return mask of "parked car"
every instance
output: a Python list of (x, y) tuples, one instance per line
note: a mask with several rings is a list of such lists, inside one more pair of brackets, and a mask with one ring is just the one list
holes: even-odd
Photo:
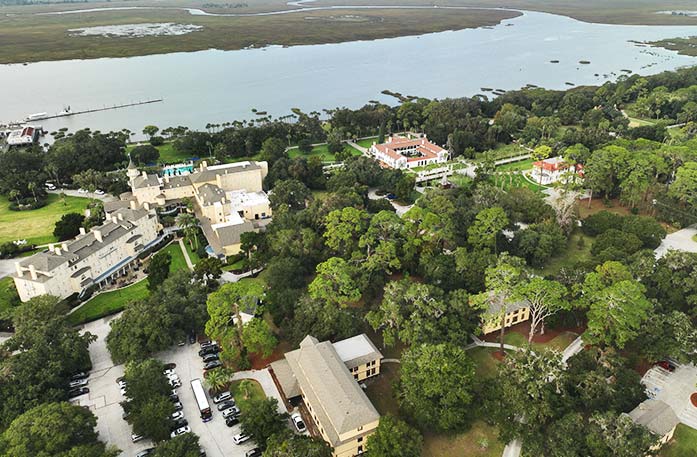
[(229, 391), (225, 391), (213, 397), (213, 402), (217, 404), (222, 402), (230, 400), (232, 397), (231, 393)]
[(76, 191), (79, 193), (88, 193), (88, 191), (86, 189), (80, 188)]
[(656, 365), (659, 366), (670, 372), (671, 372), (675, 371), (676, 367), (674, 364), (667, 360), (663, 360), (656, 362), (655, 366)]
[(397, 198), (395, 194), (391, 193), (390, 193), (386, 195), (386, 198), (389, 200), (396, 200), (396, 198)]
[(84, 387), (85, 386), (88, 384), (88, 380), (86, 379), (77, 379), (79, 380), (70, 381), (69, 383), (69, 387), (72, 388)]
[(85, 387), (81, 387), (69, 390), (68, 394), (68, 398), (75, 398), (82, 395), (86, 394), (90, 392), (89, 388)]
[(210, 354), (215, 354), (221, 351), (221, 349), (216, 345), (210, 345), (199, 350), (199, 353), (198, 353), (200, 357), (203, 357)]
[(181, 387), (181, 381), (177, 379), (169, 379), (169, 383), (171, 387), (176, 388)]
[(305, 425), (301, 415), (298, 411), (290, 416), (295, 427), (298, 432), (303, 433), (306, 431), (306, 425)]
[(96, 189), (94, 193), (97, 195), (104, 195), (105, 193), (104, 191), (100, 189)]
[(181, 402), (177, 401), (178, 402), (174, 402), (174, 407), (175, 411), (181, 411), (183, 408), (183, 406)]
[(194, 344), (196, 341), (196, 336), (194, 332), (192, 332), (188, 334), (188, 343), (190, 344)]
[(145, 457), (152, 454), (155, 450), (155, 448), (147, 448), (137, 453), (135, 457)]
[(174, 370), (172, 369), (176, 368), (176, 364), (174, 363), (168, 363), (164, 365), (165, 370)]
[(219, 360), (219, 357), (217, 353), (213, 353), (215, 354), (209, 354), (202, 357), (202, 359), (204, 363), (208, 363), (217, 360)]
[(170, 436), (172, 437), (170, 438), (174, 438), (183, 434), (191, 432), (191, 430), (189, 426), (184, 426), (172, 432)]
[(168, 368), (170, 369), (165, 369), (163, 372), (164, 375), (168, 376), (172, 375), (176, 375), (176, 373), (173, 368)]
[(88, 378), (89, 376), (89, 374), (84, 372), (80, 372), (73, 374), (70, 378), (71, 381), (73, 381)]
[(236, 405), (234, 400), (227, 400), (217, 405), (219, 406), (217, 406), (218, 411), (222, 411), (229, 408), (233, 407)]
[(172, 374), (167, 374), (166, 377), (171, 381), (180, 381), (180, 380), (179, 376), (175, 373), (170, 373)]
[(177, 411), (171, 414), (171, 419), (174, 421), (185, 418), (184, 417), (184, 415), (182, 411)]
[(145, 437), (142, 435), (136, 434), (132, 434), (131, 437), (133, 443), (135, 443), (142, 440)]
[(211, 346), (216, 345), (218, 344), (214, 341), (209, 340), (205, 340), (199, 343), (201, 349)]
[(239, 408), (235, 406), (232, 407), (227, 409), (223, 411), (222, 412), (222, 416), (227, 419), (229, 417), (239, 416), (240, 412)]
[(201, 446), (199, 449), (199, 457), (206, 457), (206, 453), (204, 449)]
[(245, 455), (245, 457), (259, 457), (263, 454), (262, 453), (261, 449), (257, 447), (247, 451)]
[(179, 419), (173, 422), (172, 431), (184, 427), (188, 425), (188, 421), (186, 419), (182, 418)]
[(179, 396), (177, 394), (173, 394), (169, 396), (169, 399), (173, 402), (179, 402)]
[(120, 394), (125, 397), (127, 392), (125, 387), (121, 387), (120, 390)]
[(56, 190), (56, 186), (54, 184), (50, 183), (46, 183), (45, 186), (46, 189), (49, 190)]
[(211, 370), (222, 366), (222, 363), (218, 360), (204, 364), (204, 370)]
[(249, 436), (244, 434), (245, 433), (240, 433), (232, 437), (234, 444), (239, 445), (249, 440), (250, 438)]
[(238, 424), (239, 422), (239, 418), (235, 416), (232, 416), (227, 418), (226, 417), (225, 422), (227, 427), (231, 427)]

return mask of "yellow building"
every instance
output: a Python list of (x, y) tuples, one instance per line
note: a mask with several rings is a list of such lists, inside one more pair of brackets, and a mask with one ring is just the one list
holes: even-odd
[(482, 334), (488, 334), (501, 329), (502, 323), (507, 328), (530, 319), (530, 308), (526, 303), (522, 302), (508, 305), (504, 317), (503, 311), (500, 307), (492, 306), (486, 314), (490, 317), (484, 321), (482, 327)]
[(153, 174), (140, 173), (132, 162), (128, 166), (128, 174), (132, 190), (131, 196), (139, 205), (150, 204), (165, 208), (181, 204), (184, 199), (190, 199), (195, 205), (195, 211), (213, 254), (220, 257), (234, 255), (240, 252), (240, 237), (242, 233), (259, 230), (270, 219), (272, 214), (268, 198), (263, 191), (263, 180), (268, 173), (268, 166), (266, 162), (254, 162), (248, 161), (210, 166), (204, 160), (198, 169), (194, 169), (193, 164), (183, 164), (175, 173), (170, 170), (161, 177)]
[(13, 277), (20, 299), (25, 302), (36, 296), (47, 294), (63, 298), (82, 291), (92, 285), (103, 286), (113, 279), (124, 274), (135, 264), (139, 253), (159, 240), (158, 233), (160, 227), (156, 213), (145, 208), (120, 208), (108, 214), (104, 223), (86, 232), (82, 229), (80, 234), (74, 240), (49, 245), (47, 250), (16, 262), (16, 270)]
[(301, 397), (321, 437), (332, 446), (334, 457), (351, 457), (363, 454), (366, 450), (367, 437), (374, 432), (379, 423), (379, 415), (357, 381), (379, 374), (382, 355), (367, 337), (363, 334), (333, 344), (329, 341), (321, 342), (309, 335), (301, 343), (299, 349), (286, 353), (284, 359), (271, 364), (271, 368), (286, 398), (290, 400)]

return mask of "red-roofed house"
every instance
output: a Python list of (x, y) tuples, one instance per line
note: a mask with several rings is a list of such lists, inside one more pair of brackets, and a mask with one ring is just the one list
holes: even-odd
[(38, 139), (39, 129), (32, 126), (27, 125), (21, 129), (10, 132), (6, 140), (8, 145), (13, 146), (26, 145), (30, 145)]
[(564, 161), (563, 157), (554, 157), (534, 162), (531, 177), (534, 182), (544, 185), (548, 185), (558, 181), (566, 176), (576, 174), (581, 177), (583, 177), (583, 165), (579, 164), (571, 165)]
[(396, 169), (411, 169), (428, 165), (447, 162), (449, 157), (448, 151), (440, 147), (429, 141), (425, 136), (421, 138), (410, 138), (399, 136), (390, 136), (385, 143), (379, 144), (374, 143), (369, 149), (369, 153), (386, 166)]

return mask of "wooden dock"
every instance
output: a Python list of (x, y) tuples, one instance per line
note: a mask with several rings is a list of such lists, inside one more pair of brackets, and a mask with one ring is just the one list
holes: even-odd
[(162, 98), (158, 99), (154, 99), (109, 106), (72, 112), (65, 112), (52, 115), (48, 115), (23, 121), (16, 124), (20, 124), (57, 118), (73, 116), (91, 113), (118, 109), (143, 105), (163, 102)]

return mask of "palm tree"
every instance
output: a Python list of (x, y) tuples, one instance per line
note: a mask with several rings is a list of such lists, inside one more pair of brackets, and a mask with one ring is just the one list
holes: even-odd
[(196, 245), (196, 250), (198, 247), (198, 221), (195, 216), (188, 213), (182, 213), (177, 216), (176, 220), (176, 224), (184, 231), (185, 236), (188, 240), (192, 250), (194, 249), (192, 240), (194, 240)]
[(37, 189), (36, 183), (32, 181), (27, 184), (28, 190), (30, 190), (32, 192), (35, 203), (39, 201), (38, 200), (36, 194), (36, 187)]
[(66, 206), (67, 204), (66, 200), (66, 196), (65, 192), (61, 192), (59, 195), (60, 198), (63, 205)]
[(205, 378), (205, 382), (209, 389), (215, 392), (219, 392), (226, 388), (226, 387), (230, 382), (232, 377), (233, 371), (226, 367), (221, 367), (221, 368), (211, 371), (207, 373)]
[(15, 199), (16, 202), (19, 207), (20, 204), (19, 196), (21, 195), (20, 192), (15, 189), (13, 189), (9, 191), (8, 196), (10, 200)]

